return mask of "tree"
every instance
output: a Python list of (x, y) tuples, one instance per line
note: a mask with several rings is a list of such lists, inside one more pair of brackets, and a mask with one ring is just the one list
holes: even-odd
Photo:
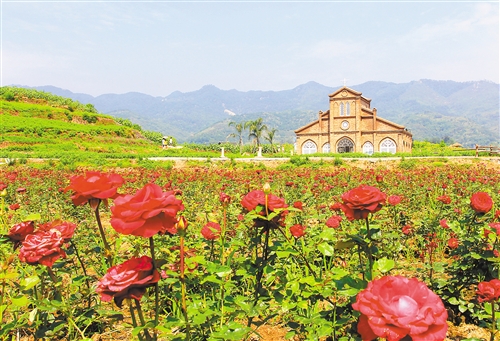
[(276, 128), (272, 128), (271, 130), (267, 130), (267, 135), (263, 137), (270, 143), (272, 152), (274, 153), (275, 152), (273, 144), (273, 139), (274, 141), (275, 134), (277, 130)]
[(237, 137), (238, 139), (238, 144), (240, 148), (240, 154), (242, 153), (243, 141), (243, 132), (245, 128), (243, 123), (237, 123), (233, 121), (229, 122), (228, 126), (234, 126), (235, 130), (236, 128), (236, 133), (232, 133), (227, 136), (230, 137)]
[(253, 121), (249, 121), (245, 122), (244, 127), (249, 129), (249, 139), (253, 139), (253, 143), (258, 147), (260, 146), (260, 140), (262, 136), (263, 132), (267, 130), (267, 126), (263, 123), (263, 118), (259, 118)]

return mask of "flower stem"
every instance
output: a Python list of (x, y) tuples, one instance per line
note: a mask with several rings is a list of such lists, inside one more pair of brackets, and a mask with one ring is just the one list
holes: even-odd
[(367, 246), (367, 250), (366, 250), (369, 263), (369, 267), (368, 272), (369, 276), (369, 280), (372, 280), (373, 278), (373, 256), (371, 251), (372, 241), (370, 230), (369, 220), (367, 216), (365, 219), (366, 225), (367, 234), (369, 242)]
[[(146, 325), (142, 310), (139, 300), (135, 299), (134, 299), (136, 306), (138, 315), (141, 322), (141, 325), (144, 327)], [(146, 340), (153, 340), (147, 329), (148, 328), (144, 328), (144, 334), (146, 338)]]
[(492, 301), (492, 315), (491, 332), (490, 341), (494, 341), (495, 340), (496, 328), (495, 311), (495, 301)]
[(96, 207), (95, 208), (94, 210), (96, 219), (101, 237), (102, 240), (104, 245), (105, 252), (105, 256), (107, 260), (109, 268), (113, 266), (113, 260), (111, 254), (111, 250), (106, 238), (104, 230), (101, 221), (98, 207), (99, 209), (100, 199), (97, 205), (92, 205), (89, 200), (89, 204), (90, 203), (92, 208)]
[(73, 247), (75, 251), (76, 256), (79, 262), (84, 274), (87, 288), (88, 292), (88, 307), (90, 310), (91, 306), (91, 300), (90, 289), (90, 285), (88, 277), (85, 266), (80, 256), (76, 245), (73, 241), (74, 240), (70, 240), (70, 242)]
[(188, 341), (190, 340), (190, 329), (189, 318), (187, 314), (186, 293), (185, 273), (184, 256), (184, 232), (180, 236), (180, 271), (181, 293), (181, 308), (182, 312), (186, 325), (186, 336), (185, 340)]
[[(154, 316), (155, 328), (158, 324), (159, 306), (159, 287), (158, 282), (156, 282), (154, 287), (155, 293), (155, 318)], [(153, 237), (149, 237), (150, 246), (150, 250), (152, 261), (153, 268), (153, 272), (157, 271), (155, 256), (154, 240)], [(156, 340), (157, 339), (156, 328), (153, 335), (154, 340)]]

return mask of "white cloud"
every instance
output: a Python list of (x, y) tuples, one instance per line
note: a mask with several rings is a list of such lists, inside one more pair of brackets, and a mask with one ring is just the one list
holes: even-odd
[(397, 41), (401, 44), (426, 42), (431, 41), (436, 41), (446, 37), (459, 35), (467, 32), (471, 32), (482, 26), (495, 26), (498, 35), (498, 24), (499, 20), (498, 15), (498, 7), (488, 3), (476, 4), (474, 11), (466, 18), (443, 18), (439, 23), (426, 23), (419, 27), (400, 37)]

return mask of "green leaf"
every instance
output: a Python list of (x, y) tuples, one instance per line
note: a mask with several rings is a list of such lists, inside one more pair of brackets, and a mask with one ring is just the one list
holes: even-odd
[(20, 280), (21, 290), (28, 290), (32, 288), (37, 285), (40, 282), (40, 278), (36, 275), (32, 275), (34, 276), (27, 277)]
[(449, 303), (453, 305), (459, 305), (460, 303), (458, 299), (454, 297), (452, 297), (448, 300), (448, 304)]
[(27, 305), (28, 305), (29, 301), (27, 297), (25, 296), (18, 296), (11, 299), (13, 305), (20, 307), (23, 307)]
[(33, 213), (29, 215), (24, 218), (23, 221), (36, 221), (41, 220), (41, 215), (38, 213)]
[(338, 241), (335, 246), (335, 250), (336, 249), (340, 250), (354, 247), (356, 244), (354, 241), (350, 240), (346, 241)]
[(374, 265), (374, 270), (377, 270), (381, 272), (381, 273), (385, 273), (388, 272), (394, 268), (395, 264), (394, 260), (385, 258), (383, 258), (378, 260), (377, 260)]
[(330, 257), (334, 255), (334, 250), (335, 250), (333, 246), (325, 242), (318, 245), (318, 250), (325, 256), (326, 256)]

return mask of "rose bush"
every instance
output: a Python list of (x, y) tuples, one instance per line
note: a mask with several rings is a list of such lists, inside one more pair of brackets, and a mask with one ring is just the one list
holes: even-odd
[(71, 198), (75, 206), (85, 205), (91, 199), (98, 199), (105, 200), (111, 198), (115, 198), (117, 195), (117, 189), (124, 183), (124, 179), (119, 174), (107, 174), (96, 171), (88, 171), (85, 176), (72, 176), (70, 179), (70, 185), (65, 188), (65, 191), (73, 190), (73, 194)]
[(97, 285), (96, 291), (100, 294), (101, 300), (106, 301), (113, 299), (117, 306), (121, 308), (123, 300), (127, 298), (140, 300), (148, 288), (158, 282), (160, 278), (159, 272), (153, 268), (152, 259), (146, 255), (139, 258), (134, 257), (129, 260), (110, 268), (104, 276), (100, 280)]
[(363, 340), (373, 340), (379, 337), (385, 338), (389, 341), (398, 341), (408, 336), (414, 341), (441, 341), (445, 339), (448, 327), (446, 322), (448, 315), (441, 299), (422, 282), (415, 278), (409, 279), (402, 276), (386, 276), (368, 283), (367, 288), (359, 293), (352, 307), (361, 313), (358, 324), (358, 331), (361, 335)]
[(343, 204), (340, 206), (349, 221), (368, 218), (369, 213), (376, 213), (382, 208), (386, 201), (386, 194), (380, 191), (378, 188), (366, 185), (360, 185), (360, 186), (342, 194)]
[(148, 238), (158, 233), (167, 233), (176, 234), (177, 213), (185, 208), (182, 201), (176, 198), (174, 191), (163, 192), (160, 186), (153, 184), (147, 184), (134, 195), (126, 195), (120, 196), (115, 199), (114, 204), (111, 208), (112, 215), (111, 220), (112, 227), (118, 232), (127, 235), (139, 236)]

